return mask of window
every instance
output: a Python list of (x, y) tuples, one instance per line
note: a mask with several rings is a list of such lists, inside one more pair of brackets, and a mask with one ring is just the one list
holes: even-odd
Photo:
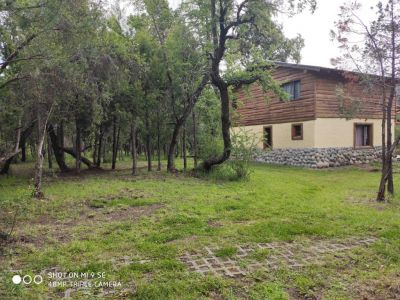
[(289, 100), (296, 100), (300, 98), (300, 88), (301, 90), (300, 80), (296, 80), (298, 81), (294, 81), (286, 83), (282, 85), (282, 89), (288, 94), (289, 98)]
[(265, 149), (269, 148), (272, 149), (272, 127), (264, 127), (263, 138), (263, 148)]
[(362, 147), (373, 146), (372, 135), (372, 124), (355, 124), (354, 135), (354, 146), (357, 147)]
[(292, 124), (292, 140), (302, 140), (303, 138), (303, 124)]

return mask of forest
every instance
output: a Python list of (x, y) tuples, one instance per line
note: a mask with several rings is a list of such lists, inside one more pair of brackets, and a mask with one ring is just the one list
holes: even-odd
[[(146, 156), (148, 172), (153, 170), (152, 161), (156, 157), (158, 171), (163, 167), (171, 172), (175, 172), (174, 157), (181, 156), (186, 170), (188, 157), (193, 159), (195, 167), (207, 171), (229, 159), (232, 145), (230, 136), (231, 116), (234, 112), (234, 89), (257, 82), (266, 90), (282, 93), (269, 74), (274, 61), (299, 60), (303, 42), (301, 38), (289, 39), (285, 37), (280, 26), (273, 19), (279, 9), (293, 14), (316, 6), (312, 1), (291, 1), (287, 4), (259, 1), (227, 1), (217, 5), (216, 1), (187, 1), (174, 11), (169, 8), (167, 1), (133, 1), (129, 15), (119, 2), (108, 5), (99, 1), (4, 1), (1, 7), (2, 15), (1, 110), (1, 129), (0, 149), (3, 174), (8, 173), (11, 162), (19, 159), (24, 162), (27, 156), (34, 158), (36, 165), (34, 188), (36, 197), (42, 197), (41, 185), (42, 169), (46, 157), (50, 166), (55, 165), (61, 172), (80, 171), (83, 164), (90, 169), (101, 168), (103, 162), (110, 162), (114, 170), (119, 158), (130, 155), (132, 160), (132, 174), (136, 174), (138, 157)], [(75, 163), (67, 165), (65, 156), (73, 156)], [(166, 167), (160, 162), (167, 159)]]

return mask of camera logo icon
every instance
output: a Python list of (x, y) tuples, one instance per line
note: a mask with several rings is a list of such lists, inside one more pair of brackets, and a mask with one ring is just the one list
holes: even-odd
[(19, 275), (14, 275), (12, 278), (12, 282), (15, 284), (21, 284), (21, 282), (26, 285), (28, 285), (32, 283), (32, 282), (38, 285), (42, 283), (43, 281), (43, 277), (40, 275), (34, 275), (33, 277), (29, 275), (25, 275), (22, 277)]

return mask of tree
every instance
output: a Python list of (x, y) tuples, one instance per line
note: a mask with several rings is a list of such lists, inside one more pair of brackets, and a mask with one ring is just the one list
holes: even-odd
[[(210, 65), (209, 71), (211, 82), (218, 90), (221, 103), (221, 114), (222, 135), (225, 147), (220, 155), (210, 157), (201, 163), (201, 168), (208, 171), (215, 165), (221, 164), (229, 158), (231, 153), (230, 125), (230, 108), (231, 104), (230, 95), (232, 88), (238, 88), (242, 86), (257, 83), (263, 87), (264, 91), (271, 90), (279, 94), (283, 93), (273, 80), (269, 71), (274, 67), (271, 61), (277, 60), (284, 61), (290, 58), (298, 61), (300, 57), (299, 51), (303, 44), (301, 37), (290, 39), (284, 37), (281, 27), (273, 20), (273, 16), (284, 9), (280, 1), (252, 1), (246, 0), (240, 1), (210, 0), (210, 2), (200, 1), (188, 1), (183, 5), (187, 9), (186, 14), (190, 20), (190, 24), (204, 24), (197, 33), (205, 45), (205, 54), (209, 57)], [(290, 1), (288, 9), (294, 11), (295, 7), (301, 11), (308, 3), (313, 11), (315, 7), (315, 1)], [(226, 70), (222, 70), (222, 64), (226, 65)]]
[[(380, 88), (382, 99), (382, 121), (381, 125), (382, 133), (382, 163), (381, 178), (377, 197), (377, 201), (384, 201), (386, 188), (390, 194), (394, 194), (392, 157), (395, 147), (399, 142), (398, 138), (393, 144), (392, 126), (393, 116), (392, 112), (395, 105), (396, 89), (397, 80), (400, 70), (398, 63), (400, 56), (400, 50), (398, 47), (400, 40), (400, 17), (397, 13), (400, 9), (400, 1), (396, 0), (388, 0), (387, 2), (379, 1), (376, 7), (377, 19), (368, 24), (360, 17), (359, 12), (361, 8), (361, 4), (357, 2), (353, 2), (342, 6), (338, 21), (335, 23), (336, 27), (336, 31), (332, 31), (332, 38), (338, 42), (340, 47), (344, 52), (343, 56), (333, 61), (338, 65), (351, 65), (360, 75), (360, 80), (367, 85)], [(359, 42), (361, 37), (362, 42)]]

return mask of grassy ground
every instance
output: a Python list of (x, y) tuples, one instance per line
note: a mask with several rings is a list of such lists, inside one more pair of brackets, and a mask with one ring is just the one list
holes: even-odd
[[(0, 259), (0, 299), (57, 299), (63, 297), (67, 287), (50, 288), (48, 274), (52, 269), (64, 272), (105, 272), (106, 281), (122, 282), (115, 293), (100, 298), (121, 299), (364, 299), (400, 299), (400, 198), (396, 196), (389, 203), (378, 204), (373, 201), (378, 184), (379, 172), (373, 172), (372, 167), (322, 170), (252, 165), (253, 172), (249, 181), (234, 182), (154, 172), (149, 174), (143, 170), (140, 176), (130, 176), (128, 161), (119, 170), (63, 176), (47, 171), (44, 184), (45, 200), (30, 199), (31, 170), (32, 164), (19, 165), (14, 168), (12, 177), (0, 178), (0, 205), (3, 227), (10, 229), (15, 210), (19, 208), (16, 224), (11, 242), (2, 247)], [(221, 248), (219, 255), (234, 255), (236, 245), (284, 241), (294, 242), (337, 239), (350, 239), (357, 237), (375, 237), (379, 240), (370, 247), (353, 249), (345, 255), (327, 257), (323, 265), (312, 265), (298, 269), (280, 268), (276, 270), (255, 272), (238, 279), (200, 275), (189, 271), (178, 258), (187, 251), (198, 251), (205, 246), (217, 246)], [(45, 274), (43, 284), (15, 285), (10, 281), (15, 273), (35, 275), (40, 273)], [(91, 299), (102, 291), (98, 286), (71, 293), (71, 299)], [(256, 253), (255, 257), (263, 258), (269, 253)], [(131, 264), (119, 263), (128, 258)], [(400, 182), (396, 177), (396, 188)]]

